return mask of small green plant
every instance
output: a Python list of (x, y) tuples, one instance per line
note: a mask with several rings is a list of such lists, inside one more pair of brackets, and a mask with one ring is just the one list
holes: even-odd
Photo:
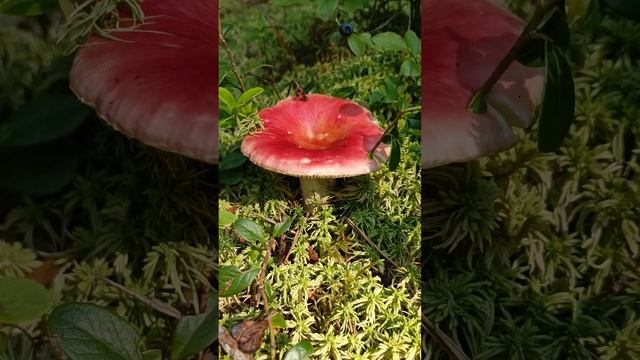
[[(473, 359), (574, 359), (633, 358), (638, 356), (638, 278), (636, 274), (638, 247), (638, 159), (638, 112), (640, 69), (638, 62), (638, 23), (593, 13), (595, 1), (566, 2), (573, 6), (584, 5), (583, 12), (568, 12), (572, 33), (568, 56), (575, 81), (575, 117), (561, 146), (552, 154), (538, 152), (540, 132), (519, 131), (519, 144), (511, 150), (464, 165), (454, 165), (423, 172), (423, 188), (427, 190), (424, 207), (423, 308), (426, 314)], [(449, 356), (432, 337), (425, 337), (425, 353), (436, 359), (445, 359)], [(512, 1), (524, 13), (533, 10), (522, 2)]]
[(78, 355), (78, 343), (72, 340), (80, 333), (85, 340), (83, 351), (129, 359), (192, 359), (203, 355), (217, 336), (217, 298), (211, 278), (216, 266), (216, 252), (212, 242), (215, 232), (215, 170), (203, 164), (151, 149), (130, 140), (110, 129), (71, 94), (68, 88), (68, 73), (73, 57), (66, 54), (91, 32), (133, 25), (116, 14), (129, 8), (136, 21), (141, 19), (138, 1), (9, 1), (0, 2), (0, 158), (4, 170), (0, 180), (0, 318), (0, 357), (4, 359), (63, 358), (87, 359), (85, 353)]

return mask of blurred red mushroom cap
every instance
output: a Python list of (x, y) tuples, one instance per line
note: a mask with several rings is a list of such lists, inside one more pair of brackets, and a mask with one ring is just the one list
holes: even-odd
[(492, 89), (487, 98), (488, 112), (477, 116), (466, 109), (470, 99), (489, 77), (512, 47), (523, 30), (524, 23), (508, 11), (486, 0), (426, 0), (423, 7), (422, 28), (423, 104), (422, 121), (423, 125), (422, 166), (428, 168), (454, 162), (460, 162), (487, 155), (509, 148), (515, 144), (516, 139), (511, 126), (526, 127), (531, 123), (534, 111), (541, 95), (544, 78), (543, 70), (524, 66), (514, 61)]
[(298, 97), (290, 97), (279, 102), (273, 107), (261, 110), (258, 114), (264, 124), (264, 130), (245, 137), (242, 143), (241, 150), (253, 163), (268, 170), (287, 175), (302, 177), (335, 178), (361, 175), (376, 171), (388, 158), (390, 149), (388, 145), (380, 143), (371, 159), (368, 155), (384, 132), (376, 122), (368, 110), (352, 101), (318, 94), (309, 94), (306, 101)]
[[(144, 23), (131, 29), (114, 31), (110, 34), (118, 40), (94, 36), (78, 51), (70, 75), (70, 87), (82, 101), (95, 108), (98, 114), (119, 131), (146, 144), (210, 163), (217, 163), (218, 152), (217, 139), (217, 1), (207, 0), (146, 0), (140, 4), (145, 15)], [(130, 14), (122, 12), (121, 16), (126, 24)]]

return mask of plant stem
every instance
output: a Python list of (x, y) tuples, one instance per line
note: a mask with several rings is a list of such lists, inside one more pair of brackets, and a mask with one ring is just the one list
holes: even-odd
[[(483, 99), (488, 95), (491, 90), (510, 66), (516, 58), (517, 54), (530, 38), (532, 32), (539, 26), (541, 22), (552, 9), (562, 3), (562, 0), (552, 0), (548, 2), (538, 1), (537, 3), (535, 12), (510, 50), (500, 62), (496, 68), (485, 82), (473, 95), (470, 99), (467, 109), (471, 109), (472, 102), (479, 97)], [(486, 107), (484, 107), (482, 113), (486, 111)]]
[(300, 230), (297, 230), (292, 241), (292, 242), (287, 251), (281, 262), (281, 264), (287, 262), (290, 255), (294, 248), (297, 243), (298, 240), (301, 233)]
[(181, 312), (170, 305), (161, 301), (147, 297), (136, 292), (108, 278), (103, 277), (103, 281), (119, 290), (160, 313), (177, 320), (179, 320), (182, 316)]
[(370, 157), (372, 157), (376, 150), (382, 142), (385, 137), (395, 128), (402, 117), (408, 114), (420, 111), (422, 106), (414, 106), (401, 110), (398, 115), (387, 127), (383, 133), (370, 151), (368, 155)]
[(435, 340), (440, 343), (451, 356), (454, 360), (471, 360), (456, 343), (452, 340), (443, 332), (433, 324), (430, 321), (423, 313), (421, 317), (423, 327), (424, 327), (426, 332)]
[(346, 219), (347, 223), (354, 229), (358, 232), (360, 236), (366, 240), (375, 250), (377, 250), (380, 255), (397, 269), (401, 268), (401, 266), (392, 259), (386, 254), (367, 236), (365, 232), (361, 229), (349, 218)]
[(274, 360), (276, 359), (276, 346), (274, 330), (271, 319), (270, 312), (270, 308), (268, 298), (266, 293), (264, 284), (265, 282), (266, 270), (268, 262), (271, 257), (271, 250), (275, 244), (275, 239), (271, 236), (267, 243), (265, 256), (262, 262), (258, 280), (259, 291), (263, 301), (263, 305), (264, 313), (267, 317), (268, 327), (269, 327), (270, 345), (270, 351), (271, 359)]
[(263, 12), (263, 17), (268, 25), (273, 31), (275, 35), (277, 40), (284, 49), (291, 60), (293, 65), (297, 65), (297, 61), (296, 57), (283, 34), (273, 23), (269, 17)]
[(224, 48), (226, 53), (233, 73), (238, 82), (240, 89), (244, 94), (245, 88), (244, 83), (239, 73), (237, 66), (234, 61), (232, 52), (228, 46), (222, 32), (221, 23), (219, 15), (218, 16), (218, 24), (219, 42)]

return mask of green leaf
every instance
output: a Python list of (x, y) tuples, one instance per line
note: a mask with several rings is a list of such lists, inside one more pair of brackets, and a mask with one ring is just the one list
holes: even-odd
[(398, 121), (397, 126), (399, 130), (403, 130), (406, 126), (407, 123), (407, 119), (404, 117), (403, 117)]
[(396, 126), (391, 132), (391, 152), (389, 158), (389, 170), (392, 171), (396, 170), (400, 162), (401, 150), (400, 145), (399, 132)]
[(177, 324), (174, 333), (171, 349), (171, 360), (182, 359), (196, 354), (206, 348), (216, 340), (218, 327), (217, 311), (217, 307), (213, 307), (206, 312), (202, 314), (182, 317)]
[(308, 359), (311, 354), (315, 351), (313, 347), (310, 342), (305, 340), (298, 343), (291, 348), (285, 355), (284, 360), (301, 360)]
[(407, 77), (419, 77), (421, 74), (421, 69), (420, 64), (419, 64), (413, 59), (407, 59), (401, 64), (400, 74)]
[(227, 129), (232, 127), (236, 125), (237, 121), (236, 122), (236, 117), (233, 115), (229, 115), (224, 109), (220, 108), (218, 125), (220, 129)]
[(342, 4), (342, 7), (347, 13), (350, 17), (354, 17), (356, 12), (357, 11), (363, 9), (364, 5), (364, 0), (344, 0)]
[(238, 105), (233, 95), (230, 91), (225, 88), (221, 87), (219, 87), (219, 98), (229, 109), (231, 111), (237, 107)]
[(17, 149), (5, 150), (0, 150), (0, 164), (2, 164), (2, 176), (0, 176), (0, 189), (32, 195), (44, 195), (54, 193), (60, 190), (73, 180), (76, 174), (80, 151), (77, 146), (67, 141), (57, 141), (57, 142)]
[(573, 30), (579, 32), (592, 31), (599, 25), (602, 19), (602, 13), (599, 0), (567, 0), (567, 19), (570, 25)]
[(275, 328), (283, 328), (283, 329), (287, 327), (286, 322), (282, 314), (280, 313), (275, 314), (271, 319), (272, 326)]
[(540, 26), (535, 31), (535, 33), (544, 35), (545, 39), (539, 37), (527, 39), (525, 45), (521, 47), (516, 56), (519, 62), (530, 67), (539, 67), (545, 65), (545, 48), (546, 38), (553, 40), (555, 46), (560, 47), (563, 51), (567, 51), (570, 45), (570, 30), (566, 20), (565, 15), (557, 8), (554, 9), (548, 13), (542, 21)]
[(407, 45), (402, 37), (396, 33), (390, 32), (385, 32), (376, 35), (372, 37), (372, 40), (375, 45), (384, 51), (402, 51), (407, 49)]
[(397, 101), (400, 96), (399, 88), (400, 86), (393, 77), (389, 76), (384, 79), (384, 84), (382, 88), (381, 87), (383, 98), (386, 103), (391, 103)]
[(257, 276), (260, 270), (258, 267), (253, 268), (243, 273), (235, 266), (225, 265), (219, 267), (218, 278), (219, 276), (219, 297), (229, 297), (240, 293), (250, 286)]
[(543, 25), (536, 31), (545, 35), (554, 40), (554, 45), (565, 51), (569, 48), (570, 42), (570, 30), (565, 17), (564, 13), (557, 8), (553, 9), (543, 21)]
[(142, 360), (162, 360), (162, 351), (159, 349), (153, 349), (151, 350), (147, 350), (142, 353)]
[(632, 256), (636, 257), (640, 252), (640, 229), (638, 225), (633, 221), (626, 219), (622, 221), (621, 227), (623, 232), (624, 238), (626, 239), (629, 249), (631, 252)]
[(367, 45), (367, 41), (364, 35), (356, 33), (349, 36), (347, 40), (348, 45), (352, 52), (357, 56), (363, 56), (366, 52)]
[(7, 349), (9, 345), (9, 343), (8, 345), (9, 339), (6, 333), (2, 332), (0, 332), (0, 354), (6, 354)]
[(9, 15), (30, 16), (37, 16), (42, 14), (47, 11), (53, 10), (58, 7), (57, 0), (4, 0), (0, 2), (0, 13)]
[(273, 291), (272, 287), (269, 282), (265, 282), (264, 284), (265, 288), (265, 293), (269, 302), (272, 302), (273, 300)]
[(538, 144), (539, 150), (543, 152), (551, 152), (557, 150), (562, 144), (564, 139), (568, 133), (571, 124), (574, 118), (575, 96), (574, 80), (568, 60), (562, 51), (554, 46), (552, 42), (547, 41), (545, 48), (545, 63), (546, 69), (544, 89), (540, 112)]
[(486, 113), (488, 109), (487, 105), (486, 96), (483, 92), (479, 91), (473, 95), (468, 105), (468, 110), (475, 114), (481, 114)]
[(605, 5), (614, 12), (621, 16), (631, 20), (640, 21), (640, 1), (636, 0), (604, 0)]
[(75, 4), (74, 6), (73, 0), (58, 0), (58, 3), (60, 8), (66, 19), (69, 19), (73, 13), (75, 9)]
[(318, 17), (326, 21), (331, 19), (337, 8), (338, 4), (338, 0), (316, 0), (316, 4), (318, 13)]
[(337, 46), (342, 39), (344, 37), (337, 31), (336, 31), (332, 33), (329, 38), (329, 41), (332, 46)]
[(227, 170), (220, 171), (218, 175), (218, 180), (220, 184), (225, 185), (233, 185), (238, 184), (242, 180), (244, 173), (244, 169), (239, 167), (240, 168), (235, 168)]
[(412, 129), (417, 129), (417, 130), (421, 129), (422, 122), (421, 121), (421, 116), (419, 112), (417, 115), (418, 116), (410, 116), (407, 120), (408, 127)]
[(235, 222), (237, 218), (237, 216), (225, 209), (220, 209), (219, 211), (218, 224), (219, 227), (225, 227), (229, 226)]
[(241, 238), (251, 243), (255, 244), (261, 241), (265, 238), (265, 234), (263, 229), (261, 226), (250, 220), (243, 219), (239, 219), (234, 223), (233, 228), (236, 234)]
[(349, 98), (353, 96), (356, 92), (356, 88), (352, 86), (346, 86), (348, 87), (343, 87), (332, 91), (332, 95), (336, 97), (345, 98)]
[(142, 358), (138, 348), (141, 338), (135, 329), (122, 318), (107, 310), (92, 304), (82, 303), (68, 303), (56, 307), (49, 316), (47, 323), (49, 335), (54, 337), (68, 359), (73, 360), (138, 360)]
[(293, 220), (290, 216), (286, 216), (284, 220), (274, 226), (273, 235), (274, 238), (278, 238), (283, 235), (286, 231), (288, 231), (291, 225)]
[(246, 91), (238, 98), (237, 103), (241, 106), (247, 104), (249, 101), (258, 96), (264, 92), (264, 89), (260, 87), (256, 87), (249, 89)]
[(220, 161), (219, 170), (223, 171), (239, 167), (245, 163), (247, 159), (241, 152), (240, 150), (235, 150), (227, 155)]
[(14, 324), (18, 324), (39, 319), (43, 315), (50, 309), (53, 303), (52, 294), (40, 284), (30, 279), (16, 278), (0, 278), (0, 323)]
[(407, 46), (414, 55), (420, 55), (421, 51), (421, 42), (420, 40), (414, 31), (410, 30), (409, 30), (405, 33), (404, 40)]
[(8, 120), (0, 125), (0, 147), (22, 147), (46, 142), (63, 137), (74, 131), (87, 117), (90, 109), (82, 104), (72, 95), (66, 94), (62, 95), (50, 95), (34, 98), (22, 106), (10, 116)]

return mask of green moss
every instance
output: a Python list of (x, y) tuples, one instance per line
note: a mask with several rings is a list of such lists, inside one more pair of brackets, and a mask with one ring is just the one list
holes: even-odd
[[(520, 141), (514, 149), (467, 165), (454, 165), (425, 172), (423, 186), (426, 193), (424, 223), (427, 235), (422, 244), (428, 256), (423, 274), (425, 281), (423, 305), (427, 315), (458, 342), (475, 359), (559, 359), (634, 358), (640, 356), (640, 346), (637, 322), (640, 306), (640, 279), (637, 275), (640, 213), (640, 159), (638, 109), (640, 98), (639, 27), (629, 22), (607, 19), (596, 33), (573, 38), (577, 46), (585, 46), (587, 55), (584, 67), (575, 66), (577, 98), (576, 119), (569, 137), (557, 154), (539, 154), (536, 150), (536, 128), (519, 132)], [(437, 360), (447, 358), (438, 345), (430, 342), (429, 349)]]
[[(299, 340), (309, 340), (315, 348), (314, 357), (331, 359), (416, 358), (420, 351), (420, 208), (421, 204), (419, 163), (420, 153), (419, 130), (406, 127), (402, 130), (401, 163), (395, 171), (389, 171), (387, 167), (369, 175), (346, 179), (338, 179), (336, 192), (325, 202), (306, 208), (301, 204), (298, 179), (269, 172), (247, 163), (244, 168), (244, 174), (239, 183), (220, 187), (220, 208), (234, 211), (239, 218), (253, 220), (268, 231), (286, 216), (293, 217), (293, 223), (283, 239), (277, 241), (274, 256), (268, 263), (265, 282), (270, 296), (270, 307), (282, 313), (287, 327), (276, 330), (277, 353), (279, 358)], [(261, 107), (271, 106), (286, 95), (286, 90), (291, 80), (297, 80), (309, 92), (347, 96), (369, 108), (384, 128), (397, 114), (400, 104), (376, 102), (371, 97), (400, 66), (401, 60), (397, 56), (386, 54), (358, 57), (347, 55), (340, 46), (332, 49), (312, 65), (298, 65), (286, 70), (273, 91), (270, 87), (255, 101)], [(265, 254), (266, 242), (255, 243), (242, 241), (230, 228), (220, 232), (220, 264), (237, 265), (242, 271), (259, 265)], [(254, 317), (262, 311), (262, 302), (257, 300), (257, 290), (254, 285), (241, 295), (220, 299), (221, 323), (228, 327), (244, 319)], [(222, 161), (255, 126), (258, 118), (254, 115), (220, 134)], [(410, 103), (418, 98), (419, 88), (412, 80), (398, 80), (401, 98)], [(250, 42), (245, 46), (232, 46), (241, 68), (248, 63), (265, 60), (262, 56), (252, 59), (243, 53), (253, 48)], [(388, 261), (349, 224), (349, 220), (364, 232), (399, 268)], [(269, 339), (265, 336), (261, 347), (255, 355), (256, 360), (269, 357)], [(246, 77), (247, 86), (264, 86), (259, 79)], [(278, 261), (296, 239), (286, 263)], [(228, 35), (232, 43), (238, 40), (233, 37), (243, 33), (239, 27)], [(238, 25), (231, 18), (226, 24)]]

